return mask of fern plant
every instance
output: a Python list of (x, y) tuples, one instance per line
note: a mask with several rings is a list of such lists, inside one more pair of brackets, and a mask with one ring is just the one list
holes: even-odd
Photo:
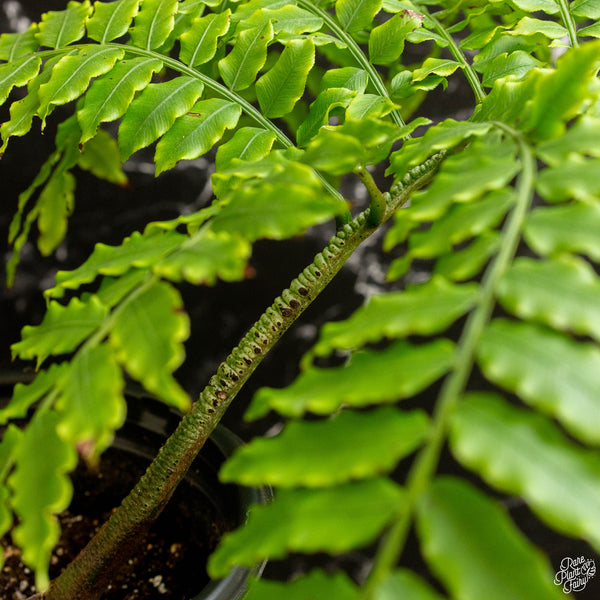
[[(246, 411), (250, 420), (274, 411), (289, 421), (279, 436), (251, 441), (223, 467), (224, 481), (275, 486), (275, 501), (252, 511), (245, 527), (226, 535), (208, 566), (213, 577), (293, 552), (335, 554), (378, 543), (371, 570), (363, 581), (316, 570), (288, 583), (253, 581), (246, 598), (431, 599), (444, 597), (416, 573), (401, 567), (408, 532), (415, 529), (426, 565), (450, 598), (549, 599), (564, 595), (553, 580), (556, 569), (520, 531), (499, 502), (502, 495), (520, 496), (547, 527), (600, 548), (600, 410), (596, 393), (600, 366), (599, 204), (600, 110), (597, 70), (600, 63), (600, 9), (596, 1), (534, 0), (493, 1), (313, 0), (119, 0), (92, 4), (86, 0), (46, 14), (25, 32), (0, 37), (0, 97), (10, 104), (10, 118), (0, 126), (1, 152), (40, 121), (43, 129), (57, 107), (72, 108), (57, 130), (55, 150), (20, 200), (9, 234), (14, 249), (7, 276), (12, 282), (21, 248), (37, 224), (39, 251), (48, 256), (64, 238), (76, 194), (73, 169), (77, 166), (115, 183), (125, 180), (120, 165), (139, 149), (155, 144), (156, 175), (216, 147), (212, 205), (172, 220), (148, 223), (117, 246), (98, 245), (78, 269), (57, 274), (42, 323), (24, 328), (13, 355), (37, 361), (35, 381), (19, 385), (0, 417), (7, 428), (0, 446), (0, 534), (11, 528), (27, 564), (35, 570), (40, 599), (98, 598), (107, 575), (123, 560), (123, 548), (156, 518), (202, 445), (259, 362), (366, 238), (388, 221), (383, 250), (395, 253), (387, 278), (398, 280), (420, 264), (427, 280), (377, 295), (348, 319), (327, 324), (302, 362), (300, 376), (286, 389), (260, 389)], [(194, 403), (172, 374), (182, 364), (189, 325), (176, 282), (204, 285), (243, 279), (253, 242), (261, 238), (284, 239), (335, 217), (336, 232), (322, 252), (281, 293), (219, 367)], [(96, 462), (125, 417), (124, 373), (166, 403), (187, 413), (138, 485), (70, 567), (51, 583), (48, 578), (49, 555), (59, 536), (54, 516), (71, 502), (70, 474), (78, 458)], [(429, 92), (449, 88), (468, 84), (474, 101), (466, 119), (428, 120)], [(356, 215), (337, 189), (353, 177), (365, 184), (370, 205)], [(445, 446), (472, 478), (437, 474)], [(34, 407), (35, 413), (25, 430), (9, 423)], [(426, 409), (399, 402), (428, 396)], [(406, 477), (396, 475), (399, 462), (408, 466)]]

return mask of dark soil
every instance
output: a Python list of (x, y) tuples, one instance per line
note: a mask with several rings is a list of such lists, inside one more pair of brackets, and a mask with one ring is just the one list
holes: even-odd
[[(130, 558), (122, 571), (115, 575), (102, 600), (187, 600), (197, 594), (209, 582), (204, 568), (208, 556), (224, 532), (232, 527), (201, 494), (186, 482), (180, 487), (164, 512), (151, 529), (142, 547), (143, 551)], [(147, 465), (146, 459), (112, 448), (104, 452), (98, 469), (92, 470), (82, 463), (73, 475), (75, 490), (74, 500), (70, 507), (59, 516), (62, 533), (61, 540), (52, 554), (50, 575), (55, 578), (86, 543), (133, 486)], [(20, 551), (12, 545), (9, 536), (0, 539), (6, 561), (0, 575), (1, 599), (6, 600), (25, 600), (35, 592), (33, 573), (20, 561)]]

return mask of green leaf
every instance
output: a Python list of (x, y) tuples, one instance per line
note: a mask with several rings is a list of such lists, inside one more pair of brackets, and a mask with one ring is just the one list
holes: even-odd
[(62, 57), (52, 70), (50, 80), (39, 87), (39, 105), (38, 113), (44, 124), (46, 118), (56, 106), (62, 105), (76, 99), (86, 91), (91, 79), (111, 70), (116, 61), (123, 56), (124, 50), (103, 46), (90, 46), (76, 55)]
[(436, 480), (417, 505), (417, 527), (423, 553), (429, 566), (454, 598), (485, 598), (489, 600), (530, 600), (535, 597), (549, 600), (563, 598), (563, 594), (553, 583), (553, 573), (541, 552), (527, 540), (497, 503), (469, 484), (456, 478), (444, 477)]
[(403, 340), (394, 343), (384, 351), (364, 351), (356, 353), (349, 364), (342, 367), (322, 369), (312, 368), (305, 371), (289, 386), (283, 389), (263, 388), (257, 392), (245, 416), (250, 420), (260, 418), (272, 409), (285, 416), (297, 417), (307, 412), (321, 415), (333, 413), (342, 405), (360, 407), (376, 404), (389, 403), (412, 396), (427, 387), (449, 370), (453, 363), (454, 345), (449, 340), (439, 339), (431, 343), (414, 346)]
[[(513, 178), (520, 168), (516, 160), (516, 149), (512, 142), (491, 143), (487, 140), (483, 141), (477, 140), (462, 152), (449, 157), (443, 163), (437, 176), (425, 191), (416, 193), (413, 197), (410, 209), (410, 219), (418, 221), (435, 220), (445, 213), (453, 202), (465, 202), (472, 201), (488, 191), (504, 188)], [(469, 177), (465, 178), (465, 173), (469, 173)]]
[(141, 285), (147, 276), (147, 272), (143, 269), (131, 269), (119, 277), (114, 278), (108, 277), (102, 278), (98, 291), (95, 294), (103, 304), (109, 308), (112, 308), (118, 304), (129, 294), (136, 288)]
[(392, 518), (406, 497), (403, 489), (386, 479), (374, 479), (323, 490), (280, 490), (269, 505), (255, 505), (250, 512), (246, 526), (232, 533), (225, 534), (218, 549), (209, 559), (208, 568), (212, 577), (222, 577), (235, 565), (250, 567), (265, 558), (281, 558), (288, 552), (312, 553), (321, 551), (337, 553), (365, 545), (372, 541)]
[(560, 9), (556, 0), (511, 0), (515, 5), (527, 12), (532, 13), (538, 11), (542, 11), (548, 14), (554, 14), (558, 13)]
[(116, 315), (109, 339), (119, 361), (135, 379), (143, 384), (145, 388), (165, 402), (185, 411), (190, 408), (190, 398), (170, 374), (184, 361), (185, 353), (182, 342), (189, 336), (189, 318), (183, 310), (183, 303), (179, 292), (172, 286), (164, 282), (157, 282), (122, 305)]
[(245, 269), (251, 252), (250, 244), (246, 240), (232, 236), (226, 232), (214, 233), (209, 230), (204, 232), (201, 237), (195, 237), (185, 242), (174, 252), (157, 263), (153, 270), (159, 275), (172, 281), (179, 281), (183, 280), (195, 284), (215, 285), (217, 278), (227, 281), (237, 281), (244, 278)]
[(539, 66), (540, 62), (528, 53), (520, 50), (509, 53), (502, 53), (486, 64), (485, 68), (480, 69), (484, 74), (482, 82), (483, 86), (492, 86), (493, 83), (502, 78), (511, 77), (519, 79), (523, 77), (535, 67)]
[(546, 260), (542, 261), (525, 258), (518, 258), (501, 281), (497, 290), (501, 304), (508, 311), (524, 319), (534, 319), (557, 329), (571, 331), (577, 334), (589, 335), (600, 342), (600, 282), (594, 270), (585, 260), (572, 256), (564, 255), (554, 260)]
[(411, 32), (421, 26), (422, 20), (422, 16), (417, 13), (411, 14), (407, 12), (397, 14), (380, 25), (376, 26), (370, 34), (368, 44), (370, 63), (385, 65), (396, 62), (403, 53), (406, 36)]
[(61, 383), (61, 392), (56, 402), (56, 408), (61, 414), (61, 421), (57, 427), (57, 434), (72, 446), (76, 446), (84, 459), (93, 463), (97, 461), (101, 453), (111, 444), (115, 430), (121, 427), (125, 420), (127, 406), (123, 395), (124, 381), (119, 367), (111, 349), (106, 343), (77, 353)]
[(297, 38), (300, 34), (318, 31), (323, 25), (323, 18), (292, 4), (286, 4), (279, 6), (273, 3), (271, 8), (262, 8), (256, 11), (248, 18), (241, 21), (238, 26), (238, 31), (242, 28), (263, 27), (269, 20), (272, 23), (274, 32), (283, 43), (283, 40), (279, 34), (289, 34)]
[(180, 41), (181, 45), (179, 59), (186, 64), (193, 67), (206, 63), (213, 58), (216, 52), (218, 38), (224, 35), (229, 29), (231, 11), (228, 9), (223, 12), (218, 14), (211, 13), (203, 17), (194, 20), (191, 27), (181, 35)]
[(402, 148), (391, 155), (391, 165), (386, 174), (392, 173), (401, 178), (407, 172), (409, 168), (423, 162), (437, 151), (444, 149), (450, 149), (464, 140), (474, 136), (484, 136), (492, 128), (490, 123), (459, 122), (452, 119), (448, 119), (430, 128), (422, 137), (407, 141)]
[(296, 421), (287, 424), (282, 433), (272, 438), (256, 438), (238, 451), (225, 463), (219, 475), (223, 481), (240, 483), (249, 486), (269, 484), (278, 487), (318, 487), (336, 485), (354, 479), (366, 478), (383, 474), (394, 469), (399, 460), (413, 452), (424, 440), (428, 432), (428, 419), (426, 414), (420, 411), (403, 412), (391, 407), (384, 407), (368, 412), (342, 411), (331, 419), (316, 422)]
[(72, 271), (59, 271), (56, 276), (56, 286), (44, 292), (46, 296), (58, 298), (63, 296), (66, 289), (76, 289), (83, 284), (92, 282), (99, 275), (108, 275), (117, 276), (123, 274), (131, 267), (146, 268), (151, 266), (186, 240), (186, 236), (173, 231), (144, 236), (136, 231), (119, 246), (109, 246), (101, 243), (97, 244), (89, 258), (79, 267)]
[(353, 91), (345, 88), (328, 88), (321, 92), (310, 106), (309, 114), (298, 129), (297, 134), (297, 141), (299, 146), (304, 146), (316, 135), (321, 127), (328, 124), (329, 115), (330, 111), (336, 107), (341, 107), (346, 108), (349, 104), (351, 100), (357, 93)]
[(206, 100), (201, 100), (194, 105), (189, 113), (178, 118), (157, 144), (155, 157), (156, 169), (156, 175), (173, 167), (180, 159), (193, 159), (206, 153), (221, 139), (226, 129), (231, 129), (236, 126), (241, 114), (241, 107), (236, 103), (217, 98)]
[(37, 39), (40, 45), (52, 48), (61, 48), (82, 38), (85, 33), (85, 23), (87, 18), (91, 11), (89, 0), (85, 0), (82, 2), (68, 2), (66, 10), (60, 11), (50, 11), (42, 14), (42, 19), (38, 27)]
[[(13, 465), (15, 450), (22, 438), (22, 432), (17, 426), (10, 424), (3, 432), (2, 438), (0, 441), (0, 535), (4, 536), (7, 531), (13, 526), (13, 514), (9, 504), (10, 490), (5, 484), (5, 480)], [(0, 559), (0, 566), (4, 564), (4, 555)]]
[(533, 324), (517, 323), (497, 318), (484, 333), (478, 351), (478, 362), (485, 376), (506, 389), (517, 394), (530, 405), (558, 419), (573, 435), (587, 443), (600, 444), (600, 414), (597, 390), (600, 383), (600, 350), (596, 345), (576, 342), (565, 336)]
[(242, 90), (254, 83), (257, 73), (265, 65), (268, 44), (272, 39), (274, 34), (272, 25), (270, 21), (262, 27), (248, 29), (241, 32), (234, 47), (225, 58), (221, 59), (218, 64), (219, 71), (226, 85), (234, 91)]
[(149, 84), (133, 102), (127, 111), (119, 127), (119, 145), (123, 162), (130, 157), (134, 152), (149, 145), (170, 129), (178, 118), (190, 111), (202, 93), (204, 84), (192, 77), (182, 76), (163, 83)]
[[(536, 152), (540, 158), (553, 167), (560, 167), (561, 164), (574, 157), (573, 155), (586, 155), (600, 158), (600, 119), (592, 116), (584, 115), (562, 136), (542, 143), (537, 146)], [(591, 174), (586, 174), (586, 178), (590, 175)]]
[(303, 600), (321, 597), (331, 600), (358, 600), (358, 588), (344, 572), (339, 572), (329, 575), (318, 569), (314, 569), (307, 574), (288, 582), (283, 583), (260, 579), (251, 580), (245, 600), (280, 600), (284, 597), (288, 600)]
[(364, 119), (382, 117), (388, 115), (396, 106), (387, 98), (373, 94), (359, 94), (351, 101), (346, 111), (346, 119), (356, 121), (360, 121)]
[[(501, 245), (501, 237), (499, 233), (487, 231), (481, 234), (477, 237), (465, 248), (451, 252), (441, 257), (437, 262), (434, 268), (434, 274), (442, 276), (452, 281), (466, 281), (479, 274), (487, 262), (493, 255), (497, 253)], [(388, 273), (388, 277), (392, 278), (390, 273)]]
[(558, 39), (568, 35), (568, 30), (563, 26), (553, 21), (533, 18), (525, 16), (511, 29), (507, 30), (507, 34), (512, 35), (522, 35), (526, 36), (540, 34), (551, 39)]
[(78, 162), (79, 167), (92, 173), (97, 177), (121, 186), (125, 186), (128, 181), (126, 174), (123, 172), (121, 164), (117, 142), (109, 133), (103, 130), (99, 130), (96, 135), (84, 144)]
[(37, 56), (29, 55), (4, 65), (0, 66), (0, 105), (5, 102), (14, 86), (24, 86), (32, 79), (38, 75), (41, 63), (41, 59)]
[(370, 26), (372, 23), (376, 14), (381, 10), (382, 4), (382, 0), (337, 0), (335, 4), (335, 11), (338, 19), (343, 28), (351, 33), (356, 33)]
[(402, 598), (413, 600), (445, 600), (437, 593), (423, 580), (412, 571), (405, 569), (397, 569), (390, 575), (378, 586), (374, 595), (374, 600), (398, 600)]
[[(567, 122), (578, 114), (582, 106), (591, 98), (590, 83), (594, 80), (598, 61), (600, 57), (600, 41), (592, 41), (574, 49), (570, 49), (558, 59), (556, 69), (551, 74), (540, 81), (535, 98), (535, 102), (529, 102), (529, 110), (524, 119), (522, 127), (526, 131), (530, 132), (540, 141), (557, 137), (565, 133)], [(563, 93), (567, 85), (569, 90), (568, 94)]]
[(451, 451), (464, 465), (480, 474), (486, 482), (505, 492), (523, 497), (539, 517), (549, 525), (567, 535), (586, 539), (596, 548), (600, 547), (600, 491), (597, 485), (600, 475), (600, 467), (597, 453), (582, 449), (568, 441), (553, 423), (538, 414), (515, 408), (496, 395), (488, 394), (471, 394), (459, 404), (453, 418), (450, 439)]
[(66, 233), (68, 216), (71, 213), (74, 201), (75, 179), (71, 173), (58, 168), (51, 176), (41, 193), (38, 202), (39, 215), (38, 220), (38, 226), (40, 234), (38, 241), (38, 247), (42, 255), (47, 256), (52, 253), (63, 239)]
[(529, 246), (537, 253), (543, 255), (554, 254), (567, 251), (582, 253), (587, 255), (595, 261), (600, 262), (600, 206), (593, 204), (576, 203), (566, 206), (536, 208), (527, 218), (524, 236)]
[(421, 81), (430, 75), (434, 74), (446, 77), (454, 73), (459, 66), (459, 63), (453, 60), (433, 58), (431, 57), (425, 60), (422, 66), (413, 71), (413, 81)]
[(94, 12), (87, 22), (87, 31), (90, 38), (102, 44), (112, 41), (126, 34), (131, 24), (133, 17), (137, 14), (140, 0), (122, 0), (118, 2), (102, 2), (96, 1), (94, 4)]
[(596, 22), (593, 24), (578, 30), (578, 36), (581, 37), (588, 36), (597, 38), (600, 37), (600, 23)]
[(273, 132), (254, 127), (244, 127), (237, 130), (231, 139), (219, 147), (216, 154), (216, 171), (226, 171), (236, 160), (249, 161), (259, 160), (268, 154), (275, 140), (275, 135)]
[(35, 379), (29, 384), (19, 383), (15, 386), (10, 403), (0, 410), (0, 424), (4, 425), (12, 419), (20, 419), (25, 417), (31, 405), (47, 395), (59, 382), (68, 367), (68, 363), (52, 364), (47, 371), (41, 371), (37, 373)]
[(162, 62), (153, 58), (138, 57), (119, 61), (108, 74), (93, 81), (84, 99), (83, 108), (76, 113), (82, 130), (81, 143), (85, 142), (94, 136), (100, 123), (112, 121), (121, 117), (127, 110), (133, 99), (136, 92), (146, 87), (150, 81), (153, 73), (159, 71), (162, 67)]
[(332, 88), (343, 88), (354, 91), (362, 94), (366, 89), (368, 82), (368, 75), (365, 70), (355, 67), (344, 67), (326, 71), (322, 78), (320, 86), (320, 92)]
[(41, 324), (37, 326), (25, 326), (22, 331), (22, 340), (11, 346), (13, 355), (28, 360), (37, 357), (39, 366), (49, 356), (72, 352), (92, 333), (102, 324), (107, 315), (107, 309), (96, 297), (91, 296), (86, 303), (74, 297), (65, 307), (57, 302), (50, 302)]
[(327, 323), (322, 329), (319, 340), (311, 352), (316, 356), (327, 356), (336, 348), (351, 349), (386, 338), (403, 338), (410, 334), (430, 335), (444, 331), (448, 326), (474, 306), (478, 294), (476, 285), (457, 285), (449, 283), (442, 277), (434, 276), (428, 283), (411, 287), (402, 292), (393, 292), (372, 297), (367, 305), (359, 309), (347, 320)]
[(569, 8), (572, 14), (576, 16), (585, 17), (592, 19), (596, 19), (600, 18), (600, 3), (596, 0), (574, 0), (571, 4)]
[(238, 234), (251, 242), (260, 238), (283, 239), (303, 232), (309, 227), (340, 213), (345, 208), (345, 203), (325, 193), (320, 187), (320, 182), (310, 167), (297, 163), (289, 163), (285, 169), (254, 185), (246, 185), (233, 191), (230, 201), (215, 217), (212, 223), (212, 230)]
[(157, 49), (164, 44), (174, 27), (175, 21), (175, 16), (179, 4), (178, 0), (144, 0), (134, 22), (134, 26), (130, 31), (131, 39), (134, 45), (147, 50)]
[(363, 163), (365, 158), (365, 150), (359, 141), (355, 138), (341, 133), (336, 129), (332, 129), (328, 127), (323, 127), (307, 146), (306, 152), (302, 159), (306, 163), (318, 170), (336, 175), (340, 175), (351, 172), (356, 166)]
[(284, 116), (292, 111), (296, 103), (303, 95), (308, 74), (314, 63), (314, 43), (309, 39), (290, 42), (285, 48), (274, 66), (256, 82), (256, 92), (260, 107), (264, 115), (271, 118)]
[(8, 480), (13, 494), (11, 504), (20, 521), (12, 531), (13, 540), (23, 550), (22, 559), (35, 573), (36, 586), (40, 591), (47, 589), (49, 581), (48, 572), (51, 551), (59, 540), (60, 531), (58, 522), (53, 515), (67, 508), (71, 500), (72, 490), (71, 482), (65, 474), (75, 468), (77, 460), (74, 449), (57, 436), (57, 428), (59, 419), (55, 412), (38, 412), (25, 431), (14, 452), (15, 470)]
[(572, 198), (592, 203), (596, 201), (600, 192), (600, 158), (583, 159), (576, 156), (571, 156), (565, 162), (553, 167), (546, 168), (539, 173), (536, 184), (536, 189), (543, 198), (551, 202), (565, 201)]
[(8, 62), (12, 62), (19, 58), (23, 57), (36, 51), (39, 44), (36, 36), (37, 32), (37, 24), (32, 24), (27, 30), (19, 33), (3, 33), (0, 37), (0, 59)]

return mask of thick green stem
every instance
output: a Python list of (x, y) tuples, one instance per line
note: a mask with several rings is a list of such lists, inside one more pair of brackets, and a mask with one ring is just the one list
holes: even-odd
[(491, 317), (495, 304), (495, 294), (498, 283), (507, 270), (516, 253), (525, 218), (533, 197), (535, 173), (535, 160), (531, 151), (518, 132), (500, 123), (495, 123), (497, 127), (514, 137), (519, 144), (522, 163), (522, 171), (519, 179), (517, 202), (504, 228), (502, 248), (487, 270), (483, 279), (477, 306), (470, 315), (458, 343), (453, 369), (444, 382), (435, 409), (430, 434), (427, 442), (415, 460), (407, 478), (407, 500), (380, 547), (371, 573), (361, 595), (361, 600), (371, 600), (377, 588), (396, 566), (404, 546), (417, 502), (428, 487), (435, 473), (441, 451), (445, 441), (452, 414), (464, 391), (474, 364), (476, 348), (483, 332)]
[(579, 45), (577, 35), (577, 31), (575, 22), (571, 14), (569, 6), (569, 2), (566, 0), (558, 0), (558, 3), (560, 10), (561, 17), (564, 24), (568, 31), (570, 42), (572, 47), (578, 47)]
[[(177, 429), (166, 442), (140, 481), (80, 554), (52, 584), (43, 596), (44, 600), (97, 600), (107, 579), (120, 565), (131, 540), (139, 538), (160, 513), (231, 402), (266, 354), (306, 308), (328, 284), (361, 242), (377, 229), (369, 224), (369, 209), (339, 230), (327, 245), (265, 312), (219, 367), (189, 413), (183, 417)], [(428, 182), (443, 159), (439, 156), (412, 170), (403, 183), (396, 184), (381, 221), (387, 220), (407, 200), (411, 193)]]

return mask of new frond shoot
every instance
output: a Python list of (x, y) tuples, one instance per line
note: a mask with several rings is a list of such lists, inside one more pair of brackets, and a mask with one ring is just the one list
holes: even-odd
[[(299, 362), (299, 374), (285, 387), (262, 387), (243, 408), (246, 419), (258, 421), (273, 412), (284, 426), (277, 436), (252, 439), (220, 471), (223, 482), (275, 488), (274, 501), (252, 509), (244, 526), (225, 535), (207, 565), (212, 578), (288, 555), (362, 553), (367, 570), (309, 569), (288, 581), (251, 580), (247, 600), (314, 597), (356, 600), (470, 598), (529, 600), (562, 598), (568, 584), (552, 551), (542, 554), (510, 507), (522, 504), (575, 555), (600, 555), (600, 278), (600, 81), (600, 11), (596, 2), (535, 1), (301, 0), (122, 0), (94, 2), (66, 1), (64, 10), (47, 12), (25, 31), (0, 36), (1, 153), (11, 154), (14, 139), (38, 131), (53, 132), (54, 148), (28, 185), (11, 203), (7, 285), (19, 280), (22, 249), (35, 243), (42, 261), (70, 238), (69, 221), (79, 202), (77, 185), (83, 169), (103, 180), (102, 185), (128, 185), (128, 165), (142, 153), (151, 158), (156, 177), (200, 156), (211, 164), (211, 201), (160, 222), (148, 216), (118, 244), (95, 243), (80, 266), (56, 273), (41, 323), (25, 325), (12, 357), (34, 362), (35, 378), (15, 387), (12, 400), (0, 410), (0, 537), (9, 533), (35, 577), (39, 600), (100, 599), (116, 569), (128, 567), (119, 549), (152, 525), (211, 433), (264, 357), (374, 231), (383, 230), (377, 261), (387, 280), (351, 316), (325, 324)], [(219, 365), (198, 398), (192, 398), (176, 371), (195, 360), (184, 351), (193, 325), (181, 292), (183, 285), (211, 286), (243, 281), (250, 272), (254, 242), (294, 238), (323, 223), (330, 223), (330, 241), (278, 296)], [(139, 483), (71, 564), (52, 581), (49, 575), (52, 552), (61, 534), (55, 517), (73, 500), (69, 476), (80, 459), (97, 465), (127, 416), (127, 380), (184, 415)], [(426, 568), (419, 575), (404, 566), (406, 541), (413, 530)], [(572, 590), (593, 586), (591, 567)]]

